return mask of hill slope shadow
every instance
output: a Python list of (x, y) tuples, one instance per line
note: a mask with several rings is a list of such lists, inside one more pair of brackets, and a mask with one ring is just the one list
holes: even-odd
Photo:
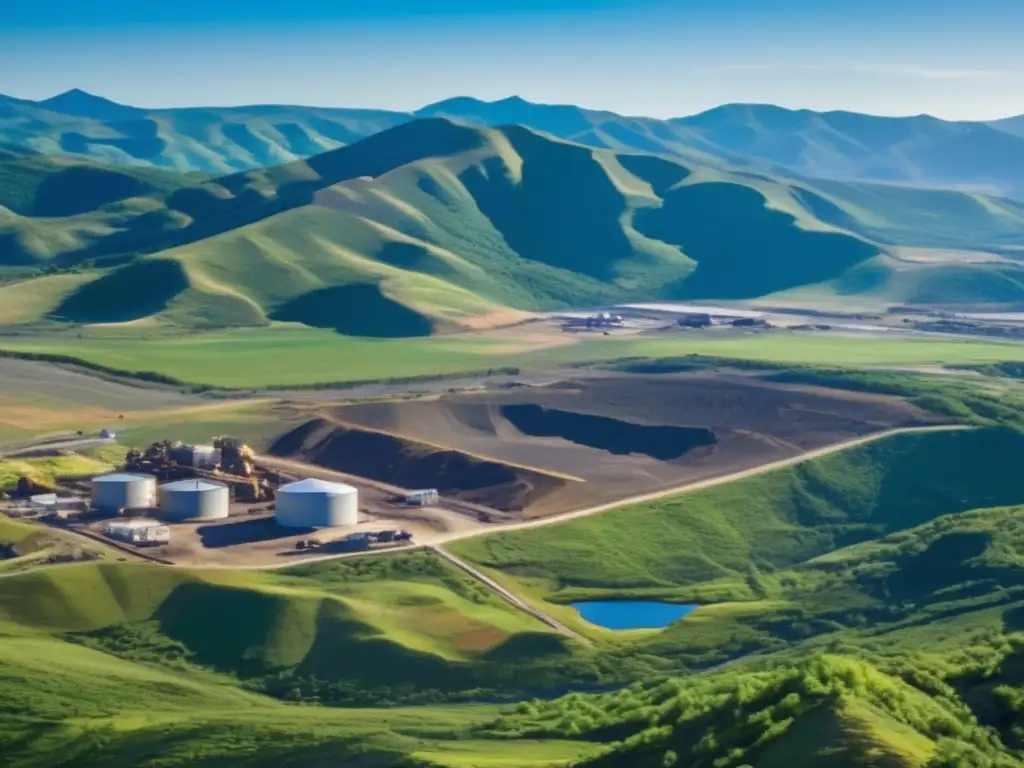
[(344, 335), (380, 338), (393, 338), (429, 336), (434, 330), (432, 322), (428, 318), (385, 296), (377, 284), (362, 283), (329, 287), (303, 294), (281, 306), (270, 315), (272, 320), (298, 322), (312, 327), (332, 329)]
[(638, 210), (634, 223), (636, 228), (648, 236), (678, 246), (699, 265), (684, 281), (668, 288), (671, 294), (678, 297), (753, 298), (800, 285), (820, 282), (836, 277), (847, 269), (878, 254), (877, 248), (852, 236), (840, 233), (804, 231), (790, 214), (766, 208), (766, 200), (758, 191), (732, 183), (714, 182), (681, 187), (668, 193), (661, 208)]
[(189, 287), (188, 277), (179, 262), (170, 260), (159, 259), (133, 262), (84, 285), (64, 299), (50, 314), (51, 318), (77, 323), (111, 323), (138, 320), (163, 311), (173, 299)]

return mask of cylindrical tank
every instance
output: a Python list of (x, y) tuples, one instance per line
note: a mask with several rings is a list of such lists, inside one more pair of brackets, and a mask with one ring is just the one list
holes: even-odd
[(156, 480), (152, 476), (128, 474), (112, 474), (95, 477), (92, 482), (92, 505), (103, 512), (116, 512), (123, 509), (131, 509), (150, 508), (154, 506), (156, 494)]
[(281, 526), (295, 528), (312, 528), (350, 526), (358, 524), (358, 493), (356, 488), (343, 484), (324, 481), (316, 479), (307, 479), (282, 486), (275, 494), (276, 516), (277, 521)]
[(223, 519), (229, 516), (230, 493), (228, 488), (225, 484), (196, 479), (186, 479), (162, 485), (159, 490), (159, 506), (162, 518), (170, 520), (200, 519), (204, 520)]

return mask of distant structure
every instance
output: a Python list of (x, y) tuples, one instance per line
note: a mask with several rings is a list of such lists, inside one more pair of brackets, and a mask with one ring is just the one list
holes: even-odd
[(181, 444), (172, 446), (168, 452), (168, 458), (178, 465), (209, 470), (216, 468), (221, 464), (222, 452), (212, 446), (196, 446)]
[(702, 313), (685, 313), (678, 317), (676, 321), (679, 326), (690, 328), (702, 328), (709, 327), (713, 324), (713, 320), (710, 314), (701, 312)]
[(191, 519), (208, 520), (226, 519), (229, 515), (230, 495), (228, 486), (220, 483), (199, 479), (185, 479), (162, 485), (159, 490), (159, 506), (161, 517), (166, 520), (178, 521)]
[(735, 327), (751, 327), (770, 328), (771, 326), (769, 322), (763, 318), (759, 317), (740, 317), (733, 320), (731, 324)]
[(156, 500), (156, 482), (155, 477), (123, 473), (96, 476), (92, 481), (92, 491), (91, 498), (93, 507), (107, 514), (117, 514), (125, 510), (152, 508)]
[(406, 493), (403, 498), (406, 505), (410, 506), (423, 507), (435, 505), (439, 502), (439, 493), (437, 489), (421, 489)]
[(624, 322), (622, 316), (612, 314), (605, 312), (586, 318), (586, 328), (594, 328), (621, 327)]
[(46, 494), (40, 494), (31, 496), (28, 500), (28, 503), (31, 508), (41, 511), (49, 511), (56, 510), (59, 502), (58, 497), (56, 493), (50, 493)]
[(108, 536), (129, 543), (139, 545), (156, 545), (165, 544), (170, 541), (170, 528), (166, 525), (155, 520), (140, 518), (115, 520), (107, 524), (103, 532)]
[(352, 526), (358, 524), (358, 490), (352, 486), (315, 479), (306, 479), (285, 485), (278, 489), (275, 496), (276, 519), (280, 526), (292, 528), (314, 528)]

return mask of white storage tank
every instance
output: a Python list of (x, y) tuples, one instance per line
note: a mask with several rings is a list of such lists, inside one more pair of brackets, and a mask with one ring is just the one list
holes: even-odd
[(156, 504), (156, 480), (152, 476), (117, 473), (93, 478), (91, 499), (93, 507), (107, 513), (116, 513), (120, 510), (151, 508)]
[(275, 494), (276, 518), (279, 525), (292, 528), (313, 528), (349, 526), (358, 524), (358, 493), (356, 488), (348, 485), (315, 479), (307, 479), (282, 486)]
[(223, 484), (200, 479), (186, 479), (162, 485), (159, 490), (159, 506), (162, 518), (169, 520), (181, 520), (196, 519), (207, 520), (224, 519), (229, 516), (230, 495), (228, 487)]

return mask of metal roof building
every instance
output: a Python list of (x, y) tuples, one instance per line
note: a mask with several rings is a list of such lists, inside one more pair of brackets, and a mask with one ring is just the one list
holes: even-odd
[(133, 544), (164, 544), (170, 541), (170, 530), (168, 526), (155, 520), (139, 518), (112, 521), (107, 524), (104, 530), (106, 535)]
[(358, 521), (358, 490), (352, 486), (315, 479), (307, 479), (282, 486), (275, 494), (276, 518), (279, 525), (292, 528), (318, 528), (356, 525)]
[(113, 513), (126, 509), (140, 509), (154, 507), (156, 499), (156, 480), (153, 476), (118, 473), (93, 478), (91, 498), (94, 507), (104, 512)]
[(176, 521), (192, 519), (210, 520), (223, 519), (229, 517), (230, 495), (228, 486), (220, 483), (197, 479), (186, 479), (162, 485), (159, 490), (159, 509), (163, 518)]

